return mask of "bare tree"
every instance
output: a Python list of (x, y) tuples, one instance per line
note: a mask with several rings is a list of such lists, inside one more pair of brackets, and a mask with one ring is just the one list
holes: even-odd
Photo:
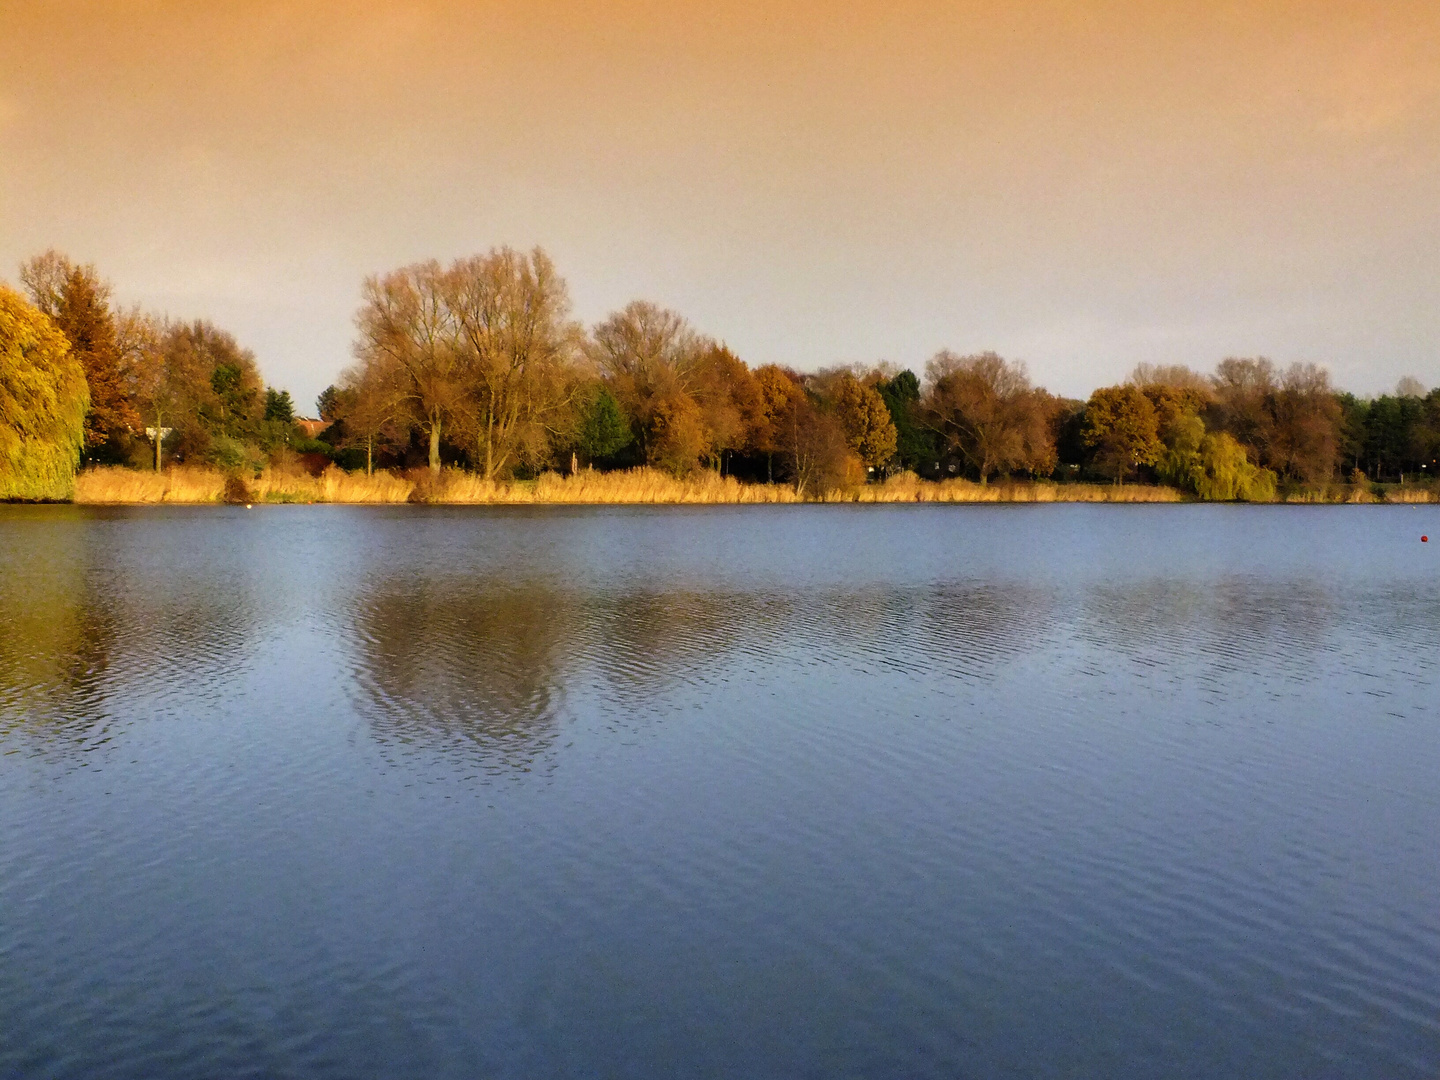
[(447, 280), (439, 263), (431, 260), (365, 280), (364, 300), (357, 319), (360, 337), (355, 350), (363, 368), (385, 366), (387, 380), (393, 379), (410, 420), (429, 437), (429, 469), (439, 473), (441, 436), (449, 423), (462, 415), (465, 405), (465, 367), (458, 347), (456, 322), (446, 301)]
[(1423, 383), (1413, 376), (1407, 375), (1400, 378), (1397, 382), (1395, 393), (1397, 397), (1425, 397), (1426, 389)]
[(1185, 365), (1159, 365), (1148, 363), (1139, 363), (1125, 382), (1142, 389), (1153, 387), (1165, 387), (1183, 391), (1193, 391), (1204, 396), (1208, 399), (1212, 392), (1212, 380)]
[(1286, 369), (1270, 404), (1274, 431), (1268, 465), (1285, 475), (1309, 483), (1328, 481), (1332, 476), (1339, 457), (1341, 410), (1330, 384), (1328, 371), (1312, 363), (1295, 363)]
[(466, 410), (477, 447), (477, 461), (488, 479), (546, 441), (547, 423), (571, 400), (574, 382), (569, 375), (581, 330), (569, 320), (569, 293), (547, 255), (538, 248), (528, 255), (503, 247), (486, 255), (456, 261), (444, 276), (445, 300), (456, 328), (457, 360), (463, 372)]
[(343, 372), (334, 396), (335, 419), (339, 419), (345, 445), (353, 446), (364, 445), (366, 452), (366, 476), (373, 475), (376, 442), (390, 442), (404, 436), (396, 427), (408, 422), (409, 406), (408, 381), (397, 363), (382, 357), (352, 367)]
[(168, 346), (169, 328), (160, 318), (134, 308), (121, 314), (116, 323), (117, 350), (128, 396), (139, 412), (147, 435), (153, 443), (155, 472), (162, 471), (165, 435), (178, 425), (181, 413), (186, 411), (189, 395), (172, 364)]
[(1281, 373), (1268, 358), (1230, 358), (1218, 365), (1214, 378), (1215, 400), (1211, 410), (1213, 425), (1227, 431), (1254, 451), (1259, 463), (1290, 479), (1311, 483), (1330, 479), (1339, 456), (1341, 411), (1326, 370), (1316, 365), (1295, 363)]

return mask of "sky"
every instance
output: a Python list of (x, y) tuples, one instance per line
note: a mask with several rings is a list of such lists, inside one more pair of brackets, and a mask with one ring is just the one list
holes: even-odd
[(306, 409), (349, 362), (362, 279), (416, 260), (541, 245), (569, 283), (576, 316), (591, 325), (635, 297), (672, 307), (754, 365), (776, 362), (803, 369), (882, 360), (919, 370), (936, 350), (995, 351), (1026, 362), (1035, 382), (1072, 397), (1120, 380), (1138, 363), (1186, 363), (1205, 371), (1232, 354), (1324, 363), (1345, 389), (1385, 393), (1405, 374), (1440, 385), (1440, 3), (1140, 0), (733, 2), (361, 0), (0, 0), (0, 277), (15, 282), (20, 260), (52, 247), (99, 268), (121, 302), (218, 323), (255, 351), (263, 374)]

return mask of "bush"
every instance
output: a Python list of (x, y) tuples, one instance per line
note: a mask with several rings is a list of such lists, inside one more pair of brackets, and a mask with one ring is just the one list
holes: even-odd
[(248, 504), (254, 501), (252, 494), (239, 474), (233, 473), (226, 476), (222, 497), (223, 501), (230, 504)]
[(206, 456), (211, 463), (222, 469), (239, 469), (247, 463), (247, 448), (239, 441), (227, 435), (217, 435), (212, 439)]

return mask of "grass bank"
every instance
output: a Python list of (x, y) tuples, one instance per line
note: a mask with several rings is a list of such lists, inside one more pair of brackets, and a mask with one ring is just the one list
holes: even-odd
[(533, 480), (488, 481), (474, 474), (447, 468), (437, 478), (423, 471), (400, 475), (380, 471), (370, 477), (331, 468), (316, 476), (267, 468), (257, 477), (236, 478), (214, 469), (175, 467), (158, 474), (119, 467), (98, 467), (82, 471), (76, 478), (74, 502), (88, 504), (200, 504), (230, 501), (272, 503), (599, 504), (750, 504), (818, 501), (883, 503), (1118, 502), (1179, 502), (1184, 498), (1176, 489), (1155, 486), (1036, 482), (1000, 482), (984, 485), (964, 480), (925, 481), (906, 473), (883, 482), (802, 500), (788, 484), (745, 484), (706, 472), (682, 480), (649, 468), (607, 473), (584, 471), (572, 476), (548, 472)]

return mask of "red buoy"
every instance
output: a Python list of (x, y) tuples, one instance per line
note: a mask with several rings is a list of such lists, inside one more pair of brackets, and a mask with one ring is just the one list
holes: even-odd
[(1428, 542), (1428, 535), (1422, 535), (1421, 540), (1422, 544)]

